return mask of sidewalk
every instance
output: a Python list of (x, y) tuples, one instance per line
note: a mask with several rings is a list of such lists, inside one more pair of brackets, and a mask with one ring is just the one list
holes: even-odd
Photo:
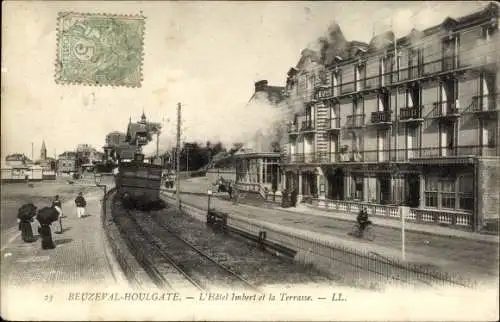
[[(423, 224), (407, 221), (405, 223), (405, 230), (410, 231), (436, 235), (461, 238), (492, 243), (499, 243), (499, 236), (482, 234), (446, 227), (428, 224)], [(274, 208), (278, 210), (305, 214), (332, 218), (345, 221), (356, 222), (356, 215), (337, 211), (327, 211), (319, 209), (315, 207), (303, 204), (300, 204), (295, 207), (285, 208), (277, 207)], [(401, 230), (401, 222), (393, 219), (383, 218), (378, 216), (371, 219), (375, 225), (393, 228), (396, 229)]]
[[(8, 288), (13, 290), (26, 287), (35, 287), (38, 292), (40, 288), (53, 287), (68, 287), (85, 285), (89, 287), (97, 286), (101, 288), (108, 286), (117, 286), (124, 282), (119, 269), (108, 249), (101, 221), (101, 205), (102, 191), (89, 193), (85, 197), (87, 201), (86, 217), (78, 219), (73, 200), (63, 203), (63, 212), (65, 216), (62, 220), (63, 234), (55, 234), (56, 228), (52, 225), (53, 238), (56, 248), (51, 250), (42, 250), (40, 239), (33, 243), (24, 243), (19, 235), (2, 250), (1, 277), (3, 293)], [(37, 231), (33, 232), (39, 237)]]

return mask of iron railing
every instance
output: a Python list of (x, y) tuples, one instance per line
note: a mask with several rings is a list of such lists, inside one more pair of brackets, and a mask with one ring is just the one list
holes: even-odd
[(490, 111), (496, 110), (498, 107), (496, 99), (497, 97), (496, 93), (489, 93), (491, 94), (473, 96), (472, 98), (471, 111), (475, 112)]
[(440, 59), (426, 62), (417, 65), (413, 65), (397, 70), (392, 70), (388, 72), (358, 79), (352, 81), (339, 84), (335, 86), (316, 86), (313, 96), (317, 99), (324, 99), (352, 93), (357, 91), (372, 90), (384, 86), (431, 76), (439, 73), (448, 72), (475, 65), (486, 64), (486, 60), (481, 60), (481, 64), (472, 64), (465, 59), (463, 63), (459, 63), (457, 55), (451, 55)]
[(418, 119), (422, 118), (422, 116), (423, 106), (414, 106), (412, 107), (401, 108), (400, 110), (400, 114), (399, 118), (402, 120), (414, 119)]
[(371, 115), (371, 123), (386, 123), (391, 122), (391, 111), (378, 111), (376, 112), (372, 112)]
[(433, 109), (430, 114), (431, 117), (440, 117), (455, 116), (460, 114), (459, 110), (456, 105), (455, 101), (441, 101), (437, 102), (433, 102)]
[(495, 157), (500, 156), (498, 145), (476, 145), (474, 146), (440, 147), (419, 148), (397, 149), (389, 149), (367, 150), (340, 152), (324, 152), (296, 153), (284, 156), (281, 161), (286, 164), (295, 163), (322, 163), (326, 164), (331, 163), (356, 162), (377, 162), (400, 161), (402, 162), (421, 159), (427, 159), (455, 157), (473, 157), (482, 156)]

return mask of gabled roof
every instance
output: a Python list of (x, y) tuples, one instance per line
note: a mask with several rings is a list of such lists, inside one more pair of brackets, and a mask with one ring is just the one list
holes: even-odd
[(133, 140), (136, 138), (137, 134), (147, 134), (147, 132), (146, 125), (141, 123), (129, 123), (128, 128), (127, 126), (126, 141), (127, 142), (135, 141)]

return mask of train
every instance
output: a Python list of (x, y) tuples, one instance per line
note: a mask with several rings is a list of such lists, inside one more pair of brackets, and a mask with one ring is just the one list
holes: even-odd
[(160, 197), (163, 167), (159, 165), (144, 163), (144, 154), (136, 153), (133, 160), (129, 161), (119, 161), (118, 172), (115, 176), (115, 184), (117, 191), (117, 197), (121, 199), (124, 207), (128, 209), (151, 210), (166, 208), (166, 205)]

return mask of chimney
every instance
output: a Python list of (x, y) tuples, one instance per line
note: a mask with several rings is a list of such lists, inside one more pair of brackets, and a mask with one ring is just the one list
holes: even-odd
[(255, 83), (255, 92), (258, 92), (265, 91), (268, 85), (268, 81), (266, 80), (260, 80)]

